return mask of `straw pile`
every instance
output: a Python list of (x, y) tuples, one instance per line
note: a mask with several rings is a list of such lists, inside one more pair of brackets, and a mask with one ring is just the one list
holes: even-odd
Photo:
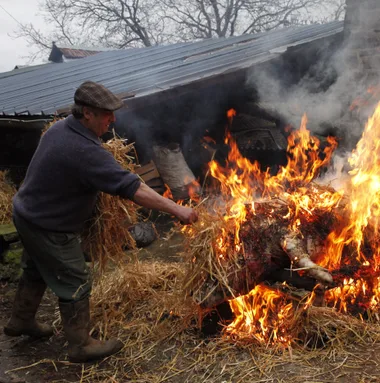
[(6, 224), (12, 222), (12, 198), (16, 193), (16, 189), (7, 179), (7, 171), (0, 171), (0, 224)]
[(194, 300), (200, 304), (207, 300), (208, 296), (204, 296), (205, 285), (212, 278), (215, 282), (215, 289), (205, 289), (211, 294), (217, 289), (218, 285), (223, 285), (228, 292), (230, 288), (228, 281), (228, 270), (235, 267), (240, 268), (235, 263), (233, 256), (225, 262), (222, 262), (216, 251), (215, 244), (218, 237), (222, 231), (229, 233), (233, 233), (235, 228), (231, 222), (223, 220), (223, 211), (217, 208), (213, 209), (213, 213), (209, 214), (209, 208), (204, 204), (198, 207), (198, 211), (200, 219), (190, 227), (184, 228), (185, 236), (186, 260), (188, 265), (190, 265), (184, 288), (187, 292), (193, 296)]
[(53, 120), (45, 124), (45, 125), (41, 132), (41, 136), (43, 136), (46, 132), (51, 127), (57, 122), (65, 118), (61, 117), (57, 117), (57, 116), (53, 118)]
[[(165, 318), (182, 318), (176, 323), (181, 325), (175, 329), (174, 334), (188, 327), (194, 314), (197, 310), (191, 299), (184, 294), (181, 286), (183, 282), (185, 268), (179, 263), (166, 264), (157, 262), (145, 263), (136, 262), (122, 266), (108, 274), (102, 275), (96, 284), (92, 295), (94, 319), (97, 323), (101, 323), (97, 331), (104, 337), (117, 334), (120, 330), (120, 326), (126, 329), (125, 324), (132, 319), (133, 325), (139, 327), (138, 320), (142, 319), (150, 321), (156, 325)], [(150, 333), (150, 328), (146, 328), (141, 335), (134, 331), (128, 335), (135, 337)], [(163, 325), (161, 330), (167, 327), (166, 331), (173, 332), (173, 328)], [(165, 331), (160, 331), (159, 337), (164, 337)]]
[[(226, 219), (229, 210), (228, 203), (217, 197), (211, 199), (202, 201), (197, 208), (200, 219), (190, 227), (184, 227), (186, 255), (189, 268), (185, 286), (185, 290), (193, 297), (195, 301), (203, 307), (212, 307), (222, 302), (224, 297), (229, 298), (239, 295), (249, 286), (253, 287), (262, 276), (265, 269), (269, 272), (271, 266), (265, 256), (261, 257), (261, 253), (270, 252), (272, 249), (264, 239), (265, 248), (261, 248), (261, 238), (256, 238), (255, 235), (260, 236), (260, 227), (246, 235), (246, 229), (252, 230), (251, 225), (260, 224), (260, 217), (265, 217), (262, 213), (246, 227), (242, 226), (240, 233), (241, 240), (246, 249), (244, 257), (241, 249), (235, 247), (236, 219)], [(277, 251), (276, 244), (277, 237), (273, 237), (273, 251)], [(275, 231), (280, 232), (282, 222), (279, 220)], [(273, 206), (268, 202), (262, 205), (266, 209)], [(251, 246), (257, 246), (256, 251), (251, 250)], [(275, 205), (278, 211), (283, 207)], [(253, 263), (248, 270), (247, 263)], [(276, 257), (277, 253), (273, 252), (272, 256)], [(247, 222), (251, 219), (247, 216)], [(242, 278), (247, 279), (242, 282)]]
[[(80, 382), (124, 382), (129, 381), (145, 383), (174, 382), (209, 383), (254, 381), (261, 382), (303, 382), (307, 381), (330, 382), (342, 375), (348, 381), (358, 381), (364, 370), (368, 381), (378, 375), (374, 362), (370, 364), (372, 349), (380, 348), (378, 327), (338, 313), (329, 308), (312, 308), (295, 316), (293, 327), (308, 333), (308, 338), (319, 342), (305, 344), (296, 339), (288, 349), (269, 347), (251, 340), (227, 337), (220, 334), (213, 338), (204, 338), (199, 330), (198, 309), (184, 294), (182, 287), (187, 272), (185, 264), (159, 263), (131, 263), (104, 276), (95, 284), (92, 298), (93, 306), (93, 334), (102, 337), (118, 336), (125, 343), (125, 348), (117, 355), (100, 364), (87, 367), (80, 377)], [(362, 364), (368, 360), (367, 368)]]
[[(136, 262), (124, 265), (112, 271), (101, 275), (94, 285), (92, 297), (92, 334), (99, 338), (119, 337), (124, 343), (123, 351), (97, 364), (83, 364), (76, 381), (83, 383), (122, 383), (132, 381), (138, 383), (232, 383), (255, 382), (269, 383), (342, 382), (379, 382), (378, 356), (380, 349), (380, 335), (379, 326), (363, 322), (355, 318), (343, 315), (330, 308), (310, 307), (308, 311), (297, 311), (290, 328), (298, 331), (299, 336), (286, 348), (258, 343), (254, 338), (226, 336), (225, 332), (212, 337), (205, 337), (200, 331), (200, 317), (198, 308), (183, 290), (189, 265), (183, 263)], [(62, 371), (62, 383), (67, 381), (68, 368), (73, 372), (74, 366), (67, 367), (66, 362), (61, 366), (59, 361), (42, 360), (36, 368), (41, 368), (40, 364), (47, 364), (43, 367)], [(300, 338), (310, 340), (305, 344)]]
[[(93, 216), (87, 223), (84, 231), (82, 235), (84, 251), (90, 256), (93, 261), (98, 261), (102, 270), (109, 259), (117, 262), (123, 258), (123, 250), (126, 248), (135, 248), (136, 244), (128, 229), (138, 221), (138, 209), (134, 202), (100, 192)], [(133, 172), (136, 168), (135, 158), (137, 158), (133, 144), (126, 144), (125, 140), (115, 137), (102, 145), (103, 147), (112, 154), (119, 164), (125, 169)]]

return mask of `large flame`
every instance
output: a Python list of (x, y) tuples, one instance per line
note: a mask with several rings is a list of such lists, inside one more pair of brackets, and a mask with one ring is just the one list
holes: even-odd
[[(286, 167), (282, 167), (276, 176), (271, 176), (267, 170), (262, 170), (258, 162), (252, 162), (241, 155), (236, 143), (228, 133), (226, 137), (226, 142), (230, 147), (228, 158), (228, 165), (224, 168), (214, 161), (209, 164), (212, 177), (220, 181), (222, 194), (229, 200), (227, 215), (223, 218), (227, 221), (232, 219), (236, 225), (235, 244), (239, 243), (239, 232), (241, 225), (245, 221), (248, 205), (254, 213), (255, 203), (259, 198), (278, 198), (286, 200), (291, 207), (288, 213), (292, 228), (296, 230), (302, 216), (309, 216), (311, 220), (313, 212), (318, 209), (331, 209), (337, 205), (342, 197), (341, 193), (325, 191), (321, 194), (318, 188), (310, 184), (319, 174), (322, 168), (328, 164), (337, 145), (337, 141), (333, 137), (328, 137), (328, 144), (324, 150), (320, 150), (320, 141), (315, 137), (311, 136), (306, 127), (307, 119), (305, 114), (302, 119), (301, 127), (290, 134), (288, 141), (288, 162)], [(228, 110), (228, 117), (232, 118), (235, 114)]]
[(291, 341), (288, 330), (288, 325), (294, 313), (293, 307), (292, 303), (287, 302), (285, 296), (281, 292), (272, 290), (263, 285), (257, 285), (249, 294), (234, 299), (230, 303), (235, 319), (225, 330), (227, 334), (234, 336), (255, 338), (259, 343), (280, 343), (286, 345), (290, 345)]
[[(333, 270), (342, 267), (342, 265), (349, 266), (357, 270), (353, 277), (345, 279), (342, 286), (327, 292), (326, 297), (328, 301), (333, 303), (340, 311), (348, 312), (352, 306), (361, 306), (366, 310), (376, 313), (380, 308), (380, 280), (379, 276), (380, 252), (379, 227), (380, 201), (380, 105), (379, 103), (373, 115), (367, 123), (361, 139), (358, 143), (349, 160), (352, 169), (350, 173), (350, 186), (347, 196), (348, 203), (346, 213), (348, 218), (344, 220), (344, 224), (329, 235), (327, 253), (321, 260), (320, 264)], [(370, 249), (364, 247), (364, 239), (367, 245)], [(350, 248), (354, 249), (348, 252)]]
[[(328, 304), (340, 311), (354, 313), (359, 308), (375, 313), (380, 309), (380, 251), (378, 218), (380, 214), (380, 103), (373, 116), (369, 119), (362, 137), (349, 161), (352, 168), (349, 188), (345, 193), (327, 188), (321, 189), (315, 182), (322, 169), (328, 165), (338, 142), (333, 138), (328, 138), (324, 148), (320, 148), (322, 143), (307, 130), (307, 117), (303, 117), (300, 128), (289, 135), (288, 142), (288, 162), (274, 177), (266, 170), (261, 169), (260, 164), (243, 157), (231, 136), (227, 133), (226, 142), (230, 147), (226, 166), (222, 166), (214, 160), (210, 164), (210, 174), (219, 181), (226, 204), (226, 211), (222, 218), (233, 227), (235, 249), (228, 249), (228, 232), (223, 228), (215, 245), (220, 258), (226, 257), (228, 253), (240, 251), (242, 246), (239, 235), (242, 224), (246, 221), (248, 212), (255, 215), (255, 204), (261, 199), (278, 199), (286, 202), (290, 209), (286, 217), (290, 228), (297, 232), (305, 220), (311, 222), (318, 211), (331, 211), (338, 206), (343, 197), (349, 201), (343, 217), (337, 217), (338, 226), (328, 237), (327, 252), (320, 255), (319, 265), (341, 274), (340, 286), (327, 292), (326, 297)], [(257, 286), (248, 295), (231, 300), (230, 305), (236, 318), (227, 328), (227, 334), (249, 334), (261, 342), (276, 342), (286, 345), (289, 341), (286, 333), (287, 316), (292, 315), (292, 306), (281, 294), (263, 286)], [(343, 265), (353, 267), (355, 271), (348, 276), (344, 276), (340, 270)], [(370, 252), (362, 247), (365, 237), (371, 245)], [(237, 112), (230, 110), (227, 115), (231, 122)]]
[[(329, 235), (329, 242), (328, 255), (320, 262), (324, 265), (334, 269), (340, 266), (344, 249), (347, 245), (354, 244), (356, 251), (356, 260), (366, 266), (370, 266), (369, 262), (363, 252), (362, 246), (365, 234), (369, 235), (373, 254), (375, 254), (373, 261), (372, 267), (378, 269), (379, 238), (378, 237), (379, 229), (378, 225), (380, 212), (380, 103), (375, 111), (374, 115), (369, 119), (361, 139), (351, 156), (349, 162), (352, 167), (350, 185), (350, 190), (348, 194), (348, 215), (349, 213), (348, 225), (344, 226), (340, 231), (335, 231)], [(369, 226), (371, 230), (366, 230)], [(346, 261), (350, 262), (351, 258)]]

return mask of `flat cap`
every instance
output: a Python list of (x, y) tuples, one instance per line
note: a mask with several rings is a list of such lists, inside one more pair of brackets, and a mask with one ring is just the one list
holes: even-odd
[(121, 108), (123, 105), (123, 101), (104, 86), (100, 84), (90, 81), (86, 81), (79, 86), (76, 91), (74, 96), (74, 100), (76, 104), (86, 106), (93, 107), (110, 111), (114, 111)]

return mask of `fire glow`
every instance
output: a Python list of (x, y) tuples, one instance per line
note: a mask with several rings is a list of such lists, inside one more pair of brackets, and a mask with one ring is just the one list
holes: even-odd
[[(258, 162), (251, 162), (242, 156), (234, 140), (228, 133), (225, 141), (230, 147), (227, 163), (224, 167), (213, 160), (209, 165), (211, 175), (219, 181), (226, 208), (223, 220), (233, 228), (234, 247), (233, 249), (227, 237), (232, 234), (223, 229), (215, 242), (216, 253), (220, 259), (245, 250), (240, 237), (240, 231), (247, 218), (247, 214), (254, 215), (257, 204), (263, 199), (285, 201), (289, 209), (284, 218), (293, 232), (299, 233), (304, 222), (312, 222), (320, 211), (334, 211), (345, 200), (342, 216), (337, 214), (333, 229), (328, 236), (323, 252), (318, 255), (317, 264), (327, 269), (333, 275), (335, 287), (325, 291), (325, 303), (341, 312), (355, 315), (361, 318), (375, 317), (379, 320), (377, 312), (380, 308), (380, 253), (379, 230), (380, 200), (380, 103), (366, 125), (363, 135), (349, 161), (351, 166), (350, 179), (343, 192), (327, 187), (321, 189), (316, 181), (322, 169), (327, 167), (338, 144), (334, 138), (329, 137), (323, 150), (320, 141), (307, 130), (307, 117), (303, 117), (300, 129), (293, 131), (288, 137), (288, 165), (281, 168), (276, 176), (270, 175), (269, 171), (262, 171)], [(235, 319), (224, 331), (229, 336), (250, 336), (261, 343), (270, 344), (290, 344), (286, 329), (294, 310), (293, 305), (286, 295), (262, 285), (258, 285), (247, 295), (238, 297), (229, 301)], [(227, 114), (230, 121), (237, 113), (231, 109)], [(313, 292), (304, 306), (305, 310), (312, 302)]]

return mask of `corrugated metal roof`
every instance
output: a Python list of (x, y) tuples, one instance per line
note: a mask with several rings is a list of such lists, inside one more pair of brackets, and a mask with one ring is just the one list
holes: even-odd
[(155, 47), (104, 52), (72, 62), (44, 66), (31, 72), (0, 78), (0, 111), (3, 115), (32, 114), (54, 114), (57, 110), (67, 107), (72, 103), (75, 90), (83, 81), (90, 80), (102, 83), (115, 93), (131, 93), (138, 97), (158, 92), (201, 79), (217, 75), (232, 69), (249, 67), (256, 63), (271, 59), (290, 46), (308, 42), (333, 35), (343, 30), (343, 22), (334, 22), (326, 24), (298, 27), (251, 35), (245, 35), (222, 39), (210, 39), (192, 43), (184, 43)]
[(23, 66), (16, 65), (14, 69), (10, 71), (0, 73), (0, 79), (13, 76), (18, 75), (22, 73), (33, 71), (42, 67), (46, 65), (53, 64), (51, 63), (46, 63), (42, 64), (34, 65), (27, 66), (29, 65)]

